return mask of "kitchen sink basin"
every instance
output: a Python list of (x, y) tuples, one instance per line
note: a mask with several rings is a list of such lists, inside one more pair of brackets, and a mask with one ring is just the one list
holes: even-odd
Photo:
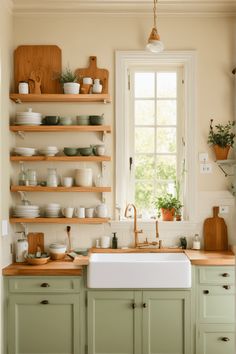
[(93, 253), (90, 257), (87, 276), (87, 286), (90, 288), (191, 288), (191, 264), (187, 256), (183, 253), (111, 253), (107, 254), (99, 253)]

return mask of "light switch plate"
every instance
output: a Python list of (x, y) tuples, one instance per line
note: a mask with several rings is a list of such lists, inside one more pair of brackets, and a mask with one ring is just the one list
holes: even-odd
[(207, 162), (208, 160), (208, 153), (199, 153), (199, 162)]
[(210, 163), (201, 163), (200, 166), (200, 173), (204, 174), (208, 174), (212, 173), (212, 164)]

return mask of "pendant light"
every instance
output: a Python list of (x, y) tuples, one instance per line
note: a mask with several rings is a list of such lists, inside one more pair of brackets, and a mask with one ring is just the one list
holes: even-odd
[(154, 24), (148, 40), (148, 44), (146, 45), (146, 49), (152, 52), (158, 53), (159, 52), (163, 51), (164, 47), (163, 43), (161, 42), (160, 37), (157, 30), (157, 0), (153, 0), (154, 2), (153, 12), (154, 18)]

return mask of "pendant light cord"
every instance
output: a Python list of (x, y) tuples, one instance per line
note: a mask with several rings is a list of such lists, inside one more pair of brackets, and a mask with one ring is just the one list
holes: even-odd
[(157, 0), (154, 0), (154, 5), (153, 9), (154, 17), (154, 28), (157, 28)]

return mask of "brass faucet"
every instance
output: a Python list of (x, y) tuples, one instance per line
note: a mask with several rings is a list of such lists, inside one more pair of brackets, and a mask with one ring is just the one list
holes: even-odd
[(135, 244), (135, 248), (147, 247), (153, 245), (151, 246), (160, 245), (160, 241), (158, 241), (159, 236), (158, 229), (158, 222), (156, 219), (156, 235), (157, 241), (152, 242), (148, 242), (147, 237), (146, 240), (143, 242), (139, 242), (138, 235), (139, 234), (143, 233), (143, 230), (138, 230), (137, 227), (137, 210), (134, 204), (129, 204), (126, 206), (125, 213), (125, 217), (128, 217), (128, 213), (133, 207), (134, 213), (134, 232)]

